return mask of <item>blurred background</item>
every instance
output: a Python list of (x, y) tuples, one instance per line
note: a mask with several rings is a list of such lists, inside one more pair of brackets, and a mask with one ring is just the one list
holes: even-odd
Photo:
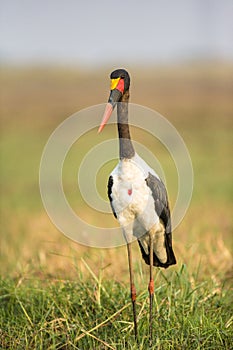
[[(84, 258), (96, 273), (103, 270), (106, 276), (113, 275), (120, 281), (128, 278), (125, 247), (105, 250), (87, 248), (70, 241), (59, 232), (50, 221), (41, 202), (38, 181), (40, 159), (45, 145), (50, 135), (59, 124), (72, 114), (84, 108), (107, 101), (109, 90), (109, 74), (114, 68), (125, 67), (132, 76), (131, 101), (157, 110), (173, 124), (184, 139), (192, 158), (195, 179), (192, 203), (183, 221), (174, 233), (174, 247), (179, 264), (187, 264), (191, 272), (196, 272), (199, 266), (201, 279), (214, 274), (225, 280), (230, 279), (232, 264), (232, 209), (233, 187), (232, 183), (233, 95), (233, 4), (231, 0), (179, 0), (175, 2), (160, 0), (143, 2), (105, 0), (100, 2), (72, 0), (28, 1), (0, 0), (0, 15), (1, 147), (1, 252), (0, 263), (2, 275), (71, 278), (76, 276), (76, 268), (85, 270), (81, 262)], [(110, 227), (117, 224), (111, 214), (102, 215), (91, 210), (82, 199), (77, 187), (76, 178), (82, 155), (98, 142), (95, 129), (73, 147), (64, 164), (64, 190), (71, 204), (87, 222), (99, 225), (104, 221)], [(170, 199), (173, 206), (175, 200), (174, 179), (177, 175), (169, 156), (158, 142), (136, 130), (132, 130), (135, 140), (149, 146), (161, 163), (166, 174)], [(108, 174), (115, 165), (111, 163), (103, 169), (98, 177), (100, 193), (104, 198)], [(136, 245), (134, 259), (139, 271), (146, 269)], [(103, 138), (116, 137), (116, 130), (109, 125)]]

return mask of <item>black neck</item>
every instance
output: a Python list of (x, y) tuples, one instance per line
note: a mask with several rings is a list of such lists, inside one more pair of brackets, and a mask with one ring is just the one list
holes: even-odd
[(135, 151), (131, 140), (128, 122), (128, 109), (129, 93), (130, 92), (126, 91), (122, 98), (122, 101), (118, 103), (117, 107), (118, 129), (119, 140), (120, 152), (120, 159), (126, 158), (128, 159), (132, 158), (135, 154)]

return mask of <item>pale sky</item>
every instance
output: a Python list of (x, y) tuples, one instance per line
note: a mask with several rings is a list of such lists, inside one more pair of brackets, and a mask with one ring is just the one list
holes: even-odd
[(86, 65), (92, 66), (106, 63), (139, 64), (169, 62), (184, 60), (194, 60), (202, 58), (233, 60), (233, 0), (153, 0), (146, 1), (128, 0), (105, 0), (101, 1), (79, 0), (0, 0), (0, 62), (17, 63), (47, 63)]

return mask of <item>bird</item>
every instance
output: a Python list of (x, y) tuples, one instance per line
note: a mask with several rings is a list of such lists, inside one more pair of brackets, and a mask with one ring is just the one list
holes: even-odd
[(172, 230), (170, 210), (167, 192), (164, 184), (158, 175), (136, 152), (134, 148), (130, 133), (128, 119), (128, 110), (130, 82), (130, 77), (128, 72), (124, 69), (116, 69), (110, 75), (110, 93), (98, 132), (101, 132), (109, 119), (116, 106), (117, 108), (117, 122), (119, 142), (119, 162), (110, 175), (108, 181), (107, 190), (108, 196), (113, 213), (120, 225), (126, 244), (127, 248), (130, 282), (130, 292), (132, 304), (134, 331), (136, 341), (138, 342), (137, 317), (136, 314), (136, 290), (135, 286), (132, 259), (132, 244), (133, 240), (137, 239), (143, 259), (149, 267), (149, 281), (148, 285), (149, 299), (149, 334), (150, 344), (152, 344), (153, 328), (152, 330), (153, 307), (154, 291), (153, 266), (166, 268), (177, 263), (172, 244)]

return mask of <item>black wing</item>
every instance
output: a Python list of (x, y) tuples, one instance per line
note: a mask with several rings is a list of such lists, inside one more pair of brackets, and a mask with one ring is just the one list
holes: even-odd
[[(172, 234), (171, 219), (167, 193), (166, 189), (162, 181), (155, 176), (149, 173), (148, 177), (146, 179), (147, 186), (151, 189), (154, 202), (155, 210), (161, 221), (163, 222), (165, 230), (165, 244), (167, 255), (167, 259), (166, 263), (161, 263), (157, 257), (154, 252), (154, 266), (168, 267), (170, 265), (176, 264), (176, 259), (172, 247)], [(149, 259), (149, 254), (146, 254), (140, 242), (138, 241), (144, 259), (147, 264), (150, 264)]]
[(116, 219), (117, 217), (117, 216), (112, 204), (112, 198), (111, 196), (112, 192), (113, 180), (113, 176), (110, 176), (108, 182), (108, 196), (112, 210), (115, 217)]
[(151, 189), (153, 198), (154, 200), (155, 210), (157, 214), (162, 221), (164, 225), (166, 234), (167, 233), (171, 233), (172, 230), (171, 225), (171, 221), (169, 205), (168, 201), (167, 192), (165, 186), (162, 181), (155, 176), (149, 173), (148, 177), (146, 179), (147, 186)]

